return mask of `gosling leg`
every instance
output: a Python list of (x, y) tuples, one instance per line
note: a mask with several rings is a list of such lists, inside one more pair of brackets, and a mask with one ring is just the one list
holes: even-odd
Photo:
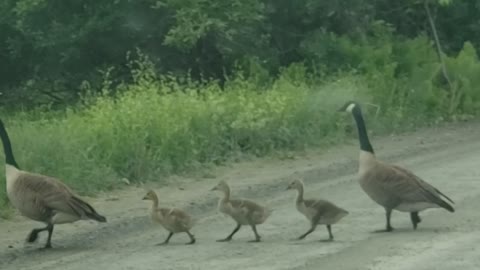
[(190, 242), (187, 243), (187, 245), (190, 245), (195, 243), (196, 241), (196, 240), (193, 234), (192, 234), (188, 231), (186, 231), (186, 232), (190, 238)]
[(331, 225), (329, 224), (330, 225), (326, 225), (329, 235), (329, 238), (325, 240), (322, 240), (322, 242), (329, 242), (333, 241), (334, 238), (331, 230)]
[(240, 223), (239, 225), (238, 223), (237, 225), (234, 229), (230, 235), (223, 239), (217, 240), (217, 242), (224, 242), (231, 241), (233, 236), (234, 236), (234, 234), (238, 232), (241, 227)]
[(316, 224), (312, 224), (311, 228), (305, 233), (298, 237), (298, 240), (302, 240), (308, 235), (314, 231), (315, 231), (316, 227)]
[(156, 245), (164, 245), (168, 244), (170, 239), (173, 235), (173, 232), (169, 232), (168, 236), (167, 237), (164, 242), (163, 242), (159, 244)]
[(260, 242), (261, 240), (261, 238), (257, 231), (256, 226), (255, 224), (252, 224), (251, 227), (255, 235), (255, 240), (251, 240), (247, 242)]

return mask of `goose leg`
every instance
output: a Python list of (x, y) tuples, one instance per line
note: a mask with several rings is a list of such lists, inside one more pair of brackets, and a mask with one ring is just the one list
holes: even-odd
[(53, 232), (54, 226), (53, 224), (49, 224), (46, 228), (47, 232), (48, 230), (48, 235), (47, 242), (44, 248), (48, 249), (51, 248), (52, 248), (51, 241), (52, 236)]
[(391, 219), (392, 209), (387, 209), (386, 207), (386, 229), (384, 230), (380, 230), (374, 231), (378, 233), (381, 232), (392, 232), (394, 230), (392, 226), (391, 225), (390, 221)]
[(417, 228), (418, 223), (422, 222), (421, 221), (421, 217), (420, 219), (418, 212), (411, 212), (410, 215), (414, 230), (418, 229)]
[(255, 240), (251, 240), (247, 242), (259, 242), (262, 240), (260, 240), (261, 238), (257, 231), (256, 226), (255, 224), (252, 224), (251, 227), (255, 235)]
[(47, 225), (46, 227), (42, 228), (33, 229), (30, 233), (27, 238), (27, 242), (32, 243), (36, 241), (39, 233), (44, 231), (49, 230), (49, 226), (52, 226), (52, 231), (53, 229), (53, 225)]
[(233, 235), (238, 232), (241, 227), (240, 223), (239, 225), (238, 223), (237, 225), (230, 235), (223, 239), (217, 240), (217, 242), (226, 242), (232, 240)]
[(305, 233), (298, 237), (298, 240), (302, 240), (308, 235), (313, 232), (316, 228), (316, 224), (312, 224), (311, 228)]
[(173, 232), (169, 232), (169, 234), (165, 240), (165, 241), (159, 244), (156, 245), (164, 245), (168, 244), (170, 239), (173, 235)]
[(30, 233), (27, 238), (27, 242), (32, 243), (36, 241), (38, 237), (38, 233), (42, 232), (42, 231), (46, 230), (46, 228), (42, 228), (40, 229), (33, 229)]
[(393, 227), (391, 225), (391, 221), (390, 223), (391, 219), (392, 209), (387, 209), (386, 212), (386, 218), (387, 222), (386, 227), (386, 231), (389, 232), (393, 231)]
[(190, 245), (195, 243), (196, 241), (196, 240), (193, 234), (192, 234), (188, 231), (186, 231), (186, 232), (190, 238), (191, 241), (186, 244), (189, 245)]

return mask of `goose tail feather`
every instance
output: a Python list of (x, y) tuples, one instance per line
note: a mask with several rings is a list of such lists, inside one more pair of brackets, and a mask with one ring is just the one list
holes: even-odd
[(79, 198), (74, 196), (73, 198), (72, 196), (72, 204), (77, 206), (73, 208), (79, 208), (83, 210), (85, 216), (89, 218), (90, 219), (95, 220), (102, 223), (107, 222), (107, 218), (103, 216), (96, 212), (96, 211), (91, 205)]

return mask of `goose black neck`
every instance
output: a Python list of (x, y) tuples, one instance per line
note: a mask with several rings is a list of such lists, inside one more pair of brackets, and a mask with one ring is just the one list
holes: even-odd
[(359, 139), (360, 147), (361, 150), (374, 154), (374, 151), (372, 146), (369, 140), (364, 120), (362, 114), (361, 110), (357, 105), (352, 111), (352, 113), (357, 125)]
[(6, 164), (16, 167), (18, 170), (18, 165), (15, 160), (12, 149), (9, 137), (2, 121), (0, 119), (0, 135), (4, 149), (5, 159)]

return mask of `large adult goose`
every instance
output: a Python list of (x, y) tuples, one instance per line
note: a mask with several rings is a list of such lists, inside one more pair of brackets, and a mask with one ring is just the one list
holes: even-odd
[(48, 231), (48, 237), (45, 248), (52, 248), (51, 241), (54, 225), (58, 224), (71, 223), (83, 219), (91, 219), (100, 222), (106, 222), (106, 218), (96, 212), (94, 208), (70, 190), (67, 186), (57, 179), (50, 177), (21, 170), (18, 165), (14, 157), (9, 137), (2, 121), (0, 119), (0, 135), (4, 149), (5, 159), (6, 185), (7, 195), (12, 205), (23, 215), (33, 220), (45, 223), (47, 227), (33, 229), (30, 233), (27, 239), (28, 242), (36, 242), (39, 232)]
[(360, 146), (359, 167), (357, 175), (360, 184), (362, 188), (372, 200), (385, 208), (386, 214), (386, 229), (377, 232), (389, 232), (393, 230), (390, 221), (392, 211), (395, 210), (403, 212), (409, 212), (413, 228), (416, 229), (421, 220), (419, 216), (420, 211), (430, 208), (443, 208), (454, 213), (454, 209), (446, 200), (453, 204), (453, 201), (436, 188), (429, 184), (413, 173), (408, 170), (398, 166), (385, 163), (377, 160), (372, 146), (369, 140), (361, 109), (359, 103), (350, 101), (341, 107), (339, 111), (346, 111), (352, 114), (357, 126)]

